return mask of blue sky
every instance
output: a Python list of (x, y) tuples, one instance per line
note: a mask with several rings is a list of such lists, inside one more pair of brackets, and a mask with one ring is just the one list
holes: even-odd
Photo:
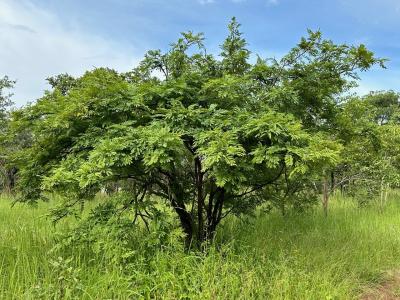
[(297, 43), (301, 36), (305, 35), (307, 28), (321, 30), (325, 37), (335, 41), (353, 44), (364, 43), (379, 56), (390, 59), (387, 70), (374, 69), (363, 75), (357, 92), (364, 93), (370, 90), (391, 89), (400, 91), (400, 0), (163, 0), (0, 0), (0, 76), (7, 74), (11, 77), (17, 79), (14, 100), (18, 105), (22, 105), (41, 96), (47, 87), (45, 77), (64, 72), (79, 75), (89, 68), (107, 66), (123, 71), (132, 69), (148, 49), (165, 49), (169, 43), (176, 39), (181, 31), (191, 30), (205, 33), (206, 43), (211, 51), (217, 53), (219, 46), (226, 34), (226, 24), (232, 16), (236, 16), (242, 25), (242, 29), (252, 51), (266, 57), (281, 56)]

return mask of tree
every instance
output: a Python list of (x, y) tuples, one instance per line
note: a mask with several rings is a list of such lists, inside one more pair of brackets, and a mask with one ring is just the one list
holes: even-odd
[(338, 165), (336, 171), (338, 175), (340, 184), (346, 186), (349, 192), (359, 200), (361, 204), (368, 203), (369, 200), (378, 198), (382, 208), (386, 201), (388, 189), (399, 185), (400, 163), (399, 135), (400, 129), (397, 118), (399, 111), (399, 95), (391, 91), (386, 92), (374, 92), (362, 97), (355, 97), (344, 103), (341, 108), (341, 111), (337, 119), (338, 129), (338, 136), (342, 141), (344, 148), (342, 155), (342, 163)]
[(8, 76), (4, 76), (4, 77), (0, 79), (0, 130), (3, 131), (6, 126), (7, 117), (9, 108), (12, 104), (11, 98), (12, 94), (11, 93), (7, 93), (4, 91), (13, 88), (15, 81), (11, 80), (10, 80)]
[(7, 156), (8, 147), (5, 141), (5, 137), (7, 133), (8, 129), (9, 113), (9, 109), (13, 104), (11, 100), (12, 94), (4, 91), (14, 88), (15, 81), (10, 80), (8, 76), (4, 76), (0, 81), (0, 178), (1, 188), (9, 193), (13, 188), (15, 183), (15, 179), (16, 169), (8, 165)]
[(76, 79), (70, 75), (66, 73), (62, 74), (61, 74), (47, 78), (48, 83), (50, 84), (52, 88), (58, 90), (62, 95), (66, 95), (70, 89), (71, 89), (76, 86)]
[(364, 101), (372, 106), (374, 120), (380, 125), (383, 125), (389, 123), (395, 123), (399, 124), (400, 118), (399, 120), (400, 114), (399, 116), (400, 110), (400, 94), (393, 91), (376, 91), (378, 92), (373, 92), (363, 97)]
[[(229, 34), (222, 46), (221, 61), (206, 52), (201, 34), (184, 33), (168, 52), (149, 51), (136, 69), (125, 74), (102, 68), (93, 70), (74, 80), (66, 93), (56, 86), (35, 103), (13, 114), (13, 133), (32, 128), (32, 145), (16, 153), (13, 160), (20, 166), (19, 181), (23, 201), (33, 201), (46, 196), (46, 192), (57, 192), (64, 196), (64, 203), (56, 213), (57, 219), (73, 213), (73, 208), (91, 198), (108, 184), (116, 182), (122, 183), (117, 192), (127, 195), (118, 205), (120, 210), (131, 210), (134, 222), (140, 217), (145, 221), (150, 216), (147, 197), (166, 203), (175, 211), (188, 242), (199, 244), (213, 238), (217, 226), (226, 215), (249, 212), (260, 204), (271, 199), (265, 195), (273, 192), (272, 186), (280, 185), (284, 177), (292, 182), (308, 174), (321, 174), (326, 167), (337, 163), (341, 146), (328, 140), (327, 134), (311, 134), (313, 128), (324, 123), (313, 114), (310, 118), (303, 102), (311, 101), (316, 94), (321, 99), (330, 99), (343, 88), (349, 75), (355, 75), (357, 69), (366, 69), (379, 61), (364, 47), (337, 47), (331, 42), (320, 40), (320, 34), (311, 33), (279, 63), (260, 59), (253, 66), (249, 61), (250, 53), (239, 29), (240, 25), (233, 19), (229, 26)], [(326, 109), (317, 101), (314, 106), (321, 113)], [(293, 190), (300, 196), (304, 184)], [(333, 64), (340, 64), (339, 71)], [(307, 124), (305, 129), (300, 122)]]
[(263, 60), (259, 58), (252, 71), (253, 75), (264, 85), (270, 105), (279, 111), (292, 114), (301, 120), (306, 129), (331, 131), (336, 127), (335, 122), (339, 107), (340, 95), (354, 86), (359, 78), (358, 73), (367, 70), (373, 65), (377, 64), (384, 68), (385, 59), (377, 59), (364, 45), (354, 46), (343, 44), (338, 45), (329, 40), (323, 39), (321, 32), (308, 30), (308, 37), (301, 39), (300, 43), (279, 61), (275, 59)]

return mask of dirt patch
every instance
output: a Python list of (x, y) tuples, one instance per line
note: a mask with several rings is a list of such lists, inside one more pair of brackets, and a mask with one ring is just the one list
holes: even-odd
[(384, 282), (378, 285), (369, 288), (361, 295), (360, 300), (391, 300), (400, 299), (400, 270), (396, 271), (392, 271), (387, 273), (385, 277), (386, 278)]

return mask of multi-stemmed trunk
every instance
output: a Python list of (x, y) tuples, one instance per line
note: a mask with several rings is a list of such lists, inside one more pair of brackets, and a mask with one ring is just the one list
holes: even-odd
[(185, 199), (187, 195), (184, 191), (184, 187), (171, 177), (168, 184), (170, 203), (179, 218), (182, 229), (186, 235), (187, 245), (199, 247), (204, 243), (214, 238), (217, 226), (223, 218), (222, 213), (226, 195), (225, 189), (216, 185), (214, 181), (207, 177), (201, 168), (201, 161), (196, 157), (194, 164), (194, 197), (191, 205), (187, 205)]
[[(225, 196), (225, 192), (224, 188), (215, 187), (215, 190), (211, 191), (206, 197), (201, 192), (197, 195), (195, 203), (197, 205), (193, 211), (189, 211), (182, 201), (172, 201), (172, 204), (179, 218), (182, 229), (186, 235), (186, 242), (188, 246), (200, 247), (204, 243), (213, 239), (218, 225), (222, 218), (222, 213)], [(205, 187), (199, 187), (199, 191)], [(207, 197), (208, 201), (204, 201)]]

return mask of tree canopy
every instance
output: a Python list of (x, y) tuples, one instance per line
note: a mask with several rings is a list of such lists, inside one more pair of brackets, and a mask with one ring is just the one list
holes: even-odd
[(11, 89), (12, 89), (16, 81), (10, 80), (8, 76), (4, 76), (4, 77), (0, 79), (0, 130), (4, 130), (4, 128), (6, 125), (6, 121), (8, 109), (12, 104), (11, 98), (12, 94), (5, 91)]
[(353, 97), (340, 106), (340, 112), (337, 117), (337, 132), (336, 137), (344, 146), (341, 163), (336, 167), (336, 171), (339, 181), (343, 185), (348, 186), (352, 191), (350, 192), (359, 198), (360, 202), (365, 203), (370, 199), (380, 194), (381, 199), (389, 187), (395, 187), (399, 186), (400, 163), (399, 134), (399, 121), (398, 116), (400, 111), (399, 101), (400, 95), (392, 91), (385, 92), (373, 92), (363, 97)]
[(10, 149), (6, 136), (8, 132), (9, 119), (10, 115), (10, 109), (13, 104), (11, 100), (12, 94), (9, 90), (13, 88), (16, 82), (12, 80), (7, 76), (2, 77), (0, 80), (0, 190), (5, 190), (10, 192), (14, 185), (15, 179), (15, 168), (8, 165), (9, 162), (7, 158), (7, 154)]

